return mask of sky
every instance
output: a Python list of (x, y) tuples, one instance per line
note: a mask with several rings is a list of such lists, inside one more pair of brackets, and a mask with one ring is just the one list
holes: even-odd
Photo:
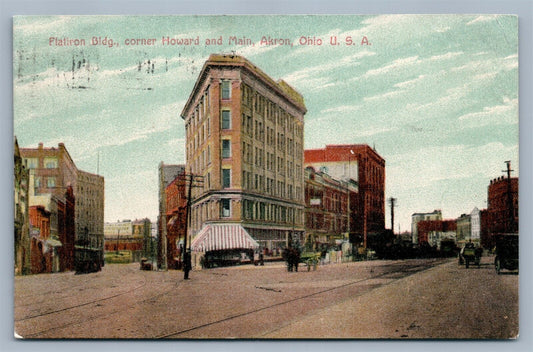
[[(148, 217), (155, 221), (158, 213), (158, 164), (162, 161), (167, 164), (185, 163), (185, 129), (180, 114), (204, 63), (211, 53), (236, 53), (245, 57), (274, 79), (283, 79), (303, 95), (307, 109), (305, 117), (305, 148), (322, 148), (329, 144), (369, 144), (386, 160), (386, 198), (396, 197), (395, 231), (411, 230), (411, 214), (441, 209), (444, 218), (452, 219), (475, 209), (487, 208), (487, 188), (491, 179), (504, 175), (505, 161), (510, 160), (515, 176), (519, 171), (518, 148), (518, 22), (515, 16), (492, 15), (381, 15), (373, 16), (104, 16), (61, 17), (47, 16), (15, 17), (13, 31), (14, 133), (21, 147), (36, 147), (40, 141), (48, 148), (63, 142), (79, 169), (105, 176), (105, 222)], [(162, 45), (162, 37), (199, 39), (199, 45)], [(57, 46), (52, 38), (85, 39), (86, 46)], [(290, 45), (261, 45), (261, 37), (287, 39)], [(126, 45), (126, 39), (155, 39), (155, 45), (137, 46)], [(238, 45), (229, 42), (229, 36), (250, 39), (252, 44)], [(223, 45), (206, 45), (205, 39), (220, 39)], [(390, 208), (386, 205), (387, 227), (390, 227)], [(113, 40), (113, 45), (101, 45), (105, 37)], [(331, 37), (336, 37), (339, 45), (330, 45)], [(90, 45), (93, 37), (100, 38), (97, 45)], [(349, 37), (354, 45), (345, 45)]]

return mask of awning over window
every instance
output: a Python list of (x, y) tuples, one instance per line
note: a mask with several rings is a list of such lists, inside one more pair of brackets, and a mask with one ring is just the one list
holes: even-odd
[(208, 224), (201, 230), (191, 243), (191, 251), (204, 252), (216, 250), (239, 249), (254, 249), (259, 247), (259, 245), (247, 232), (240, 224)]

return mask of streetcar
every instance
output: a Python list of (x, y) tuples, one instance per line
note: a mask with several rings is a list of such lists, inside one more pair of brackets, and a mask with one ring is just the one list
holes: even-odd
[(74, 247), (74, 266), (76, 274), (96, 272), (100, 271), (104, 264), (104, 235), (100, 234), (88, 233), (87, 228), (83, 233), (77, 236)]

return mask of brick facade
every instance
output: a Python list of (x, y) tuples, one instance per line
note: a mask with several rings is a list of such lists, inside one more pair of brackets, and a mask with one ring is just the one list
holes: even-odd
[(488, 187), (488, 201), (489, 233), (493, 234), (504, 233), (518, 233), (519, 215), (518, 207), (519, 205), (519, 183), (518, 178), (510, 178), (500, 177), (491, 181)]
[(327, 174), (316, 171), (310, 167), (305, 169), (305, 217), (306, 243), (311, 247), (316, 247), (317, 244), (324, 243), (330, 243), (336, 239), (341, 239), (345, 238), (345, 234), (349, 232), (348, 228), (350, 224), (348, 217), (353, 213), (350, 209), (350, 201), (349, 197), (356, 194), (356, 184), (334, 179)]
[(358, 188), (355, 211), (356, 214), (354, 224), (350, 227), (358, 243), (362, 243), (366, 248), (366, 240), (369, 233), (377, 234), (385, 231), (385, 160), (373, 149), (366, 145), (355, 145), (328, 145), (323, 149), (315, 149), (305, 150), (305, 167), (310, 166), (319, 171), (323, 171), (338, 179), (346, 180), (350, 179), (357, 182)]
[(203, 187), (193, 189), (189, 236), (194, 237), (206, 223), (233, 223), (243, 227), (261, 246), (271, 249), (284, 246), (290, 235), (303, 240), (304, 223), (303, 135), (305, 107), (302, 96), (281, 80), (276, 82), (245, 58), (232, 55), (211, 55), (203, 67), (192, 92), (182, 112), (186, 130), (186, 143), (187, 171), (203, 177)]

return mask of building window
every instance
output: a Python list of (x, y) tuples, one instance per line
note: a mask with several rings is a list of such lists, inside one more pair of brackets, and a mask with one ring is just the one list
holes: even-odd
[(230, 217), (231, 211), (231, 207), (230, 209), (231, 203), (230, 199), (221, 199), (221, 217)]
[(38, 159), (36, 158), (28, 158), (27, 161), (27, 168), (30, 169), (34, 169), (38, 168)]
[(41, 186), (41, 181), (40, 177), (36, 177), (34, 182), (34, 186), (37, 188)]
[(222, 169), (222, 178), (223, 182), (222, 187), (225, 188), (229, 188), (231, 185), (231, 169)]
[(224, 80), (226, 81), (222, 81), (221, 86), (221, 93), (222, 99), (230, 99), (231, 97), (231, 90), (230, 81)]
[(222, 110), (222, 129), (230, 129), (231, 127), (231, 112), (228, 110)]
[(55, 186), (55, 177), (48, 177), (47, 180), (47, 187), (50, 188), (54, 188)]
[(231, 156), (231, 141), (228, 139), (223, 139), (222, 142), (222, 158), (230, 158)]

